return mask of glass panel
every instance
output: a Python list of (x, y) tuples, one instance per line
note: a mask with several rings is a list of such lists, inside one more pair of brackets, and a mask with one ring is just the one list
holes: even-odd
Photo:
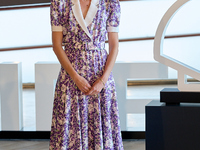
[(200, 53), (199, 48), (200, 50), (200, 37), (188, 37), (186, 38), (182, 38), (170, 39), (166, 39), (164, 40), (163, 49), (163, 54), (164, 54), (182, 62), (195, 68), (200, 70), (200, 63), (199, 59)]
[[(166, 12), (172, 5), (175, 1), (176, 0), (171, 0), (167, 1), (126, 1), (121, 2), (121, 18), (120, 31), (119, 35), (120, 39), (133, 38), (146, 37), (150, 37), (155, 36), (156, 31), (159, 23), (163, 16)], [(199, 10), (200, 1), (190, 1), (182, 7), (174, 17), (174, 18), (171, 22), (167, 32), (166, 35), (173, 35), (197, 33), (200, 31), (200, 20), (196, 18), (198, 17), (197, 14), (200, 14), (200, 8)]]
[(181, 35), (185, 34), (200, 33), (200, 19), (198, 19), (199, 17), (200, 11), (199, 7), (200, 5), (200, 1), (194, 0), (187, 2), (175, 15), (172, 19), (167, 29), (166, 34), (167, 35)]
[[(153, 57), (153, 40), (148, 40), (146, 41), (125, 42), (120, 42), (119, 45), (119, 51), (117, 59), (117, 62), (155, 62), (154, 58)], [(106, 44), (106, 49), (108, 49), (108, 44)]]
[(176, 1), (174, 0), (170, 0), (168, 1), (124, 1), (120, 3), (121, 5), (121, 14), (120, 31), (119, 35), (120, 39), (134, 38), (143, 37), (150, 37), (154, 36), (158, 25), (161, 19), (170, 6)]
[(51, 44), (51, 35), (50, 16), (49, 11), (50, 11), (49, 7), (43, 7), (45, 8), (40, 8), (22, 9), (18, 10), (0, 11), (1, 24), (0, 25), (0, 48), (21, 47), (27, 46), (42, 45)]
[(23, 89), (23, 129), (21, 130), (26, 131), (36, 131), (36, 114), (35, 109), (36, 111), (35, 104), (35, 89)]

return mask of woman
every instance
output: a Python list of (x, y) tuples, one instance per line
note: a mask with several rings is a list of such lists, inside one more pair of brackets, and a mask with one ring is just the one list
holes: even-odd
[[(117, 104), (114, 80), (111, 71), (115, 63), (118, 52), (118, 29), (120, 14), (120, 6), (118, 0), (52, 0), (51, 5), (51, 17), (52, 33), (53, 49), (62, 67), (59, 74), (56, 86), (53, 111), (50, 144), (50, 150), (64, 150), (68, 149), (73, 150), (112, 150), (123, 150), (119, 120), (118, 108)], [(105, 46), (106, 35), (108, 35), (109, 47), (109, 55), (106, 53)], [(64, 44), (64, 49), (63, 51), (62, 44)]]

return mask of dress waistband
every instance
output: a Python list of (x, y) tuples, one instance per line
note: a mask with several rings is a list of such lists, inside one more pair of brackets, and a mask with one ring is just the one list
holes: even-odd
[(66, 49), (77, 50), (100, 50), (105, 49), (105, 43), (103, 42), (101, 42), (97, 44), (93, 44), (93, 42), (81, 43), (78, 42), (74, 43), (64, 43), (65, 51)]

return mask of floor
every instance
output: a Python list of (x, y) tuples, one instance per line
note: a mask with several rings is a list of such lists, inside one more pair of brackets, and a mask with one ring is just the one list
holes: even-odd
[[(22, 140), (8, 140), (10, 141), (4, 140), (0, 140), (0, 150), (48, 150), (49, 142), (48, 140), (39, 140), (41, 141), (33, 140), (26, 141)], [(124, 150), (145, 150), (145, 140), (125, 140), (127, 141), (123, 141), (124, 146)]]

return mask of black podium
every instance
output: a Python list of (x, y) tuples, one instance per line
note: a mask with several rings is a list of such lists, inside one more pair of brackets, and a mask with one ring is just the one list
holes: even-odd
[[(197, 103), (200, 99), (198, 99), (198, 94), (200, 93), (196, 93), (188, 92), (192, 95), (187, 99), (183, 96), (184, 102), (181, 102), (181, 93), (175, 89), (171, 92), (167, 89), (168, 96), (167, 97), (167, 102), (152, 101), (145, 107), (146, 113), (146, 150), (200, 150), (200, 104)], [(176, 99), (175, 103), (168, 99)], [(177, 100), (173, 94), (178, 94)], [(161, 97), (163, 96), (162, 93), (164, 91), (161, 91)], [(187, 102), (194, 102), (192, 103), (185, 103)], [(184, 92), (187, 96), (187, 92)]]

